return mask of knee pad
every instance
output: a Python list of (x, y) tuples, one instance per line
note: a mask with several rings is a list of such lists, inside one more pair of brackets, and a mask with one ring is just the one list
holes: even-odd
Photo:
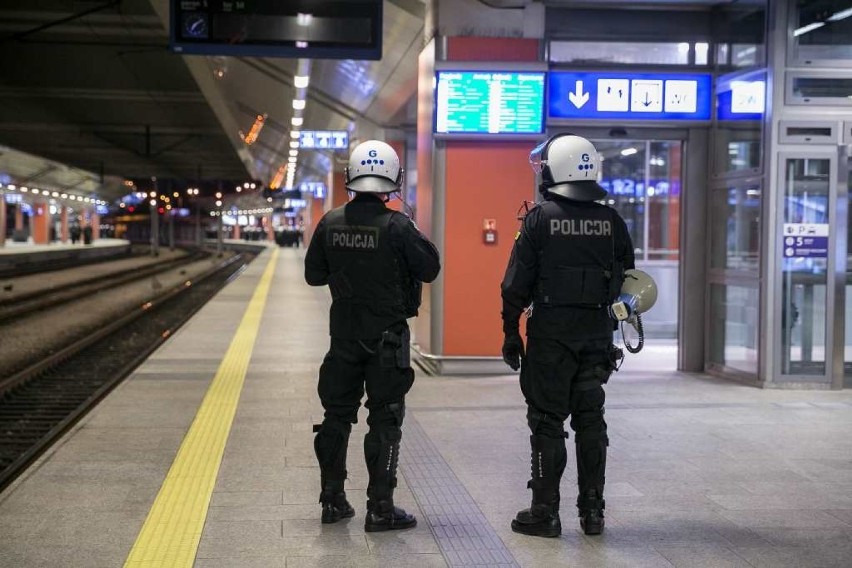
[(528, 407), (527, 416), (528, 425), (533, 435), (549, 438), (567, 438), (568, 434), (564, 430), (564, 422), (557, 417), (539, 411)]
[(371, 430), (387, 430), (400, 429), (404, 419), (405, 411), (405, 405), (403, 400), (386, 404), (380, 407), (370, 409), (367, 422)]
[(345, 450), (348, 444), (348, 440), (351, 433), (352, 423), (326, 418), (322, 424), (314, 427), (315, 436), (314, 441), (314, 449), (320, 465), (331, 465), (341, 455), (341, 450)]

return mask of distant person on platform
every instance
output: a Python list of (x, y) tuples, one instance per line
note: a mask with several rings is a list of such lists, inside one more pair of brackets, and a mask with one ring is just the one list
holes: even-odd
[(75, 224), (70, 227), (69, 232), (70, 237), (72, 245), (77, 243), (80, 238), (81, 232), (79, 225)]
[(316, 435), (314, 442), (321, 476), (322, 523), (333, 523), (355, 514), (344, 493), (347, 450), (352, 424), (356, 423), (360, 402), (366, 387), (369, 430), (364, 439), (364, 453), (369, 476), (365, 530), (369, 532), (403, 529), (416, 526), (416, 517), (395, 506), (393, 500), (406, 397), (415, 377), (410, 361), (410, 334), (406, 319), (418, 314), (422, 283), (434, 281), (441, 269), (437, 249), (405, 214), (387, 208), (385, 203), (402, 188), (404, 176), (397, 153), (386, 143), (372, 139), (353, 148), (345, 174), (345, 186), (356, 195), (348, 204), (328, 212), (319, 222), (305, 257), (305, 279), (311, 286), (329, 286), (333, 300), (330, 313), (330, 348), (319, 371), (318, 395), (325, 410), (323, 424), (314, 428)]
[(91, 225), (86, 225), (82, 230), (83, 242), (86, 246), (92, 244), (93, 231)]

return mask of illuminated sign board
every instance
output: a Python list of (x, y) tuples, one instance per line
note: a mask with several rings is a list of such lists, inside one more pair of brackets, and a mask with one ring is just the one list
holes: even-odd
[(783, 228), (784, 238), (784, 258), (827, 258), (828, 254), (830, 229), (829, 225), (816, 223), (804, 224), (785, 223)]
[(615, 119), (640, 120), (682, 120), (705, 121), (711, 119), (712, 78), (710, 74), (636, 73), (606, 72), (572, 72), (554, 71), (549, 74), (549, 98), (548, 111), (551, 118), (606, 120)]
[(315, 198), (319, 199), (323, 199), (327, 194), (327, 190), (326, 185), (322, 182), (304, 182), (299, 185), (299, 190), (304, 193), (308, 193), (312, 194)]
[(306, 200), (300, 199), (285, 199), (284, 204), (284, 208), (306, 208), (307, 204)]
[(300, 132), (300, 147), (304, 149), (321, 149), (344, 150), (348, 149), (349, 144), (348, 131), (306, 131), (304, 130)]
[[(169, 24), (170, 28), (170, 48), (177, 53), (204, 55), (372, 60), (380, 60), (382, 55), (383, 0), (307, 0), (290, 2), (266, 0), (171, 0)], [(214, 73), (221, 78), (226, 71), (214, 68)]]
[(728, 80), (720, 83), (717, 94), (717, 120), (732, 121), (742, 121), (747, 120), (758, 121), (762, 120), (765, 108), (766, 90), (766, 74), (764, 70)]
[(544, 127), (544, 102), (545, 72), (466, 71), (437, 71), (435, 132), (450, 134), (542, 134)]

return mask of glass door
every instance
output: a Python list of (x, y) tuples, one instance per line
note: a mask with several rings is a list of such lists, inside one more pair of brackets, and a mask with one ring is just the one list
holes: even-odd
[(678, 140), (635, 140), (591, 139), (602, 158), (602, 177), (600, 183), (609, 193), (606, 200), (625, 220), (633, 241), (637, 267), (650, 273), (657, 282), (661, 300), (644, 318), (646, 337), (655, 339), (654, 345), (667, 345), (670, 352), (676, 353), (678, 321), (680, 230), (680, 202), (682, 187), (683, 142)]
[(782, 337), (781, 370), (783, 375), (814, 378), (818, 382), (825, 381), (827, 356), (827, 314), (829, 283), (829, 251), (831, 163), (830, 158), (810, 157), (785, 159), (783, 185), (784, 198), (783, 215), (782, 290), (781, 333)]
[(840, 177), (841, 185), (845, 179), (845, 185), (846, 193), (845, 198), (841, 195), (838, 199), (845, 200), (847, 207), (846, 245), (845, 288), (845, 308), (843, 312), (844, 346), (843, 352), (844, 384), (845, 388), (852, 388), (852, 144), (841, 152), (841, 164), (845, 164), (845, 168), (841, 168)]

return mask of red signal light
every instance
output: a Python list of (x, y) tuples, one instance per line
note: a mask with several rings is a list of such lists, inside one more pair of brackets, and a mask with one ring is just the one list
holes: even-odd
[(131, 213), (135, 211), (135, 207), (134, 206), (129, 206), (127, 209), (129, 210), (127, 211)]
[(165, 213), (165, 209), (162, 207), (158, 208), (158, 214), (163, 214)]

